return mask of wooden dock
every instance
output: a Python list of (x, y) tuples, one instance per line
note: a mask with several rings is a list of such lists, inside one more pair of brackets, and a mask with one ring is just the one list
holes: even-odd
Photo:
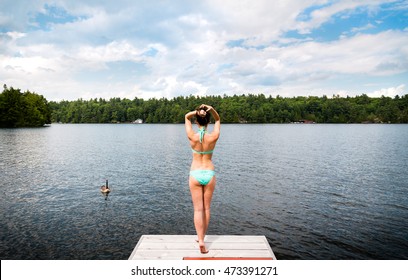
[(207, 235), (205, 239), (206, 248), (210, 252), (206, 254), (200, 254), (198, 243), (197, 244), (195, 235), (142, 235), (128, 260), (176, 260), (219, 259), (223, 260), (236, 259), (246, 259), (269, 260), (276, 258), (265, 236), (257, 236)]

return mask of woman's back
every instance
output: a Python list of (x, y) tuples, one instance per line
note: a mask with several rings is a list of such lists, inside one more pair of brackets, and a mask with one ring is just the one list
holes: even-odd
[(218, 134), (210, 133), (212, 134), (206, 132), (202, 135), (203, 134), (199, 132), (194, 134), (190, 141), (191, 149), (192, 147), (193, 156), (192, 169), (201, 168), (213, 168), (212, 161), (212, 157), (218, 138)]

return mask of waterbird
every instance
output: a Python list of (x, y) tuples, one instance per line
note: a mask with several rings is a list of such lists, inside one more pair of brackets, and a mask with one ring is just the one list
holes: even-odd
[(110, 190), (108, 185), (108, 181), (107, 179), (105, 185), (102, 185), (101, 188), (101, 192), (104, 193), (108, 193), (112, 190)]

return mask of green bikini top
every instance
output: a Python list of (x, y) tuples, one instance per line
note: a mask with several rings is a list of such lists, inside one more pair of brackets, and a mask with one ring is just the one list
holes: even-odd
[[(200, 137), (199, 141), (201, 142), (199, 143), (202, 143), (204, 136), (205, 133), (207, 133), (204, 127), (200, 128), (198, 132)], [(205, 151), (199, 151), (192, 149), (193, 153), (202, 154), (212, 154), (213, 152), (213, 150)]]

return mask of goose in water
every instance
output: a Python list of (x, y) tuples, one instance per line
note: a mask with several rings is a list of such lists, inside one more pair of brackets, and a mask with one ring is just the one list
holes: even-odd
[(111, 190), (109, 188), (108, 184), (108, 180), (106, 180), (106, 184), (101, 186), (101, 192), (104, 194), (108, 194)]

